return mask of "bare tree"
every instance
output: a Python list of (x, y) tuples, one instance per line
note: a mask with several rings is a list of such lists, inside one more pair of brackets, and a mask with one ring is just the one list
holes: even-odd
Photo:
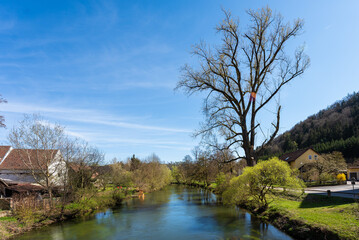
[[(4, 124), (5, 121), (4, 116), (0, 115), (0, 127), (6, 127), (5, 122)], [(7, 103), (7, 100), (3, 98), (2, 97), (0, 93), (0, 103)]]
[[(264, 147), (272, 141), (278, 132), (279, 128), (281, 105), (277, 104), (275, 114), (276, 115), (270, 134), (264, 134), (264, 139), (260, 144), (256, 143), (256, 133), (261, 127), (258, 121), (257, 116), (264, 107), (275, 100), (283, 86), (302, 74), (309, 65), (309, 59), (304, 53), (302, 48), (297, 49), (293, 58), (288, 57), (284, 51), (287, 41), (301, 33), (303, 26), (303, 20), (299, 19), (295, 20), (293, 24), (285, 23), (281, 15), (272, 12), (271, 8), (267, 7), (256, 11), (251, 10), (247, 11), (250, 19), (250, 24), (246, 32), (239, 28), (239, 21), (233, 18), (229, 12), (225, 12), (225, 18), (222, 23), (217, 26), (217, 31), (222, 34), (222, 45), (214, 48), (207, 47), (205, 43), (196, 44), (192, 53), (200, 58), (200, 66), (197, 70), (187, 65), (182, 69), (183, 77), (179, 82), (177, 87), (185, 90), (189, 95), (199, 91), (207, 94), (204, 104), (204, 110), (206, 121), (195, 135), (209, 136), (214, 134), (225, 140), (224, 144), (213, 144), (219, 150), (231, 149), (236, 156), (229, 161), (245, 158), (249, 167), (254, 165), (258, 154)], [(239, 153), (240, 147), (245, 154)]]
[(67, 203), (73, 200), (74, 200), (74, 194), (72, 194), (74, 189), (73, 183), (71, 180), (73, 175), (69, 174), (69, 170), (73, 161), (75, 161), (75, 157), (78, 156), (79, 150), (78, 144), (79, 140), (79, 139), (75, 138), (75, 139), (68, 137), (70, 136), (65, 136), (65, 137), (60, 147), (61, 147), (61, 151), (64, 162), (65, 160), (66, 166), (66, 172), (61, 179), (62, 181), (61, 186), (62, 188), (60, 194), (61, 192), (61, 212), (64, 213), (64, 208)]
[(98, 166), (103, 163), (104, 159), (104, 154), (100, 150), (95, 147), (91, 146), (88, 142), (82, 140), (78, 140), (75, 144), (76, 154), (72, 158), (70, 165), (73, 170), (72, 179), (72, 183), (74, 188), (78, 188), (83, 189), (90, 186), (91, 184), (96, 178), (98, 174), (97, 169)]
[(66, 175), (66, 165), (63, 159), (60, 150), (65, 136), (63, 127), (57, 124), (51, 124), (45, 121), (39, 115), (25, 115), (24, 120), (20, 121), (18, 125), (12, 128), (8, 137), (11, 144), (14, 147), (18, 158), (20, 158), (27, 171), (37, 183), (44, 187), (48, 192), (51, 200), (53, 195), (53, 190), (55, 186), (61, 185), (63, 179), (60, 179)]

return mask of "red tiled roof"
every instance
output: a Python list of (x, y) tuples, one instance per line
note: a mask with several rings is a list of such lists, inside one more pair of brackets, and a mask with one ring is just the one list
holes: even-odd
[(280, 159), (284, 161), (290, 162), (294, 161), (307, 151), (308, 150), (312, 148), (306, 148), (304, 149), (297, 150), (293, 152), (287, 153), (283, 155), (278, 159)]
[(18, 170), (41, 169), (46, 169), (50, 162), (55, 156), (58, 150), (44, 150), (24, 149), (13, 149), (0, 165), (0, 170)]
[(11, 147), (12, 146), (0, 146), (0, 160), (4, 158), (4, 157)]

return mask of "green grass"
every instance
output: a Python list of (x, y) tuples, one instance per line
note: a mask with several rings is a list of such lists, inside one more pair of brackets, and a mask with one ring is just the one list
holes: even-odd
[(312, 195), (308, 195), (300, 201), (291, 200), (281, 197), (275, 197), (273, 202), (269, 205), (269, 210), (279, 212), (283, 215), (293, 219), (301, 220), (309, 225), (321, 228), (328, 229), (333, 232), (338, 234), (341, 238), (354, 239), (359, 239), (359, 204), (354, 202), (354, 200), (342, 198)]
[(18, 220), (14, 217), (10, 216), (5, 216), (7, 217), (0, 217), (0, 221), (9, 221), (7, 222), (12, 221), (10, 222), (15, 221), (16, 221)]

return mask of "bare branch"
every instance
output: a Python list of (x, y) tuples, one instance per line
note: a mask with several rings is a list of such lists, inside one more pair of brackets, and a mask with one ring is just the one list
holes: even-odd
[[(246, 31), (239, 27), (239, 21), (231, 16), (230, 12), (224, 11), (225, 18), (216, 28), (217, 32), (222, 35), (222, 45), (213, 48), (209, 47), (203, 42), (194, 46), (193, 55), (199, 57), (200, 67), (196, 70), (187, 65), (182, 70), (182, 79), (178, 82), (177, 89), (182, 89), (189, 95), (198, 92), (206, 92), (207, 96), (204, 102), (203, 111), (206, 117), (206, 121), (194, 135), (205, 137), (215, 134), (226, 143), (221, 145), (240, 157), (237, 150), (242, 149), (249, 166), (253, 165), (257, 155), (264, 146), (271, 142), (278, 133), (280, 116), (280, 106), (278, 109), (275, 123), (273, 123), (273, 130), (268, 139), (255, 146), (256, 132), (260, 124), (256, 118), (261, 109), (271, 102), (284, 86), (295, 78), (303, 74), (309, 65), (309, 59), (304, 53), (303, 48), (299, 48), (295, 53), (293, 60), (285, 54), (285, 48), (287, 41), (300, 34), (303, 27), (303, 20), (298, 19), (291, 24), (283, 22), (283, 17), (279, 14), (274, 13), (267, 7), (255, 11), (251, 10), (247, 11), (250, 18), (250, 24)], [(258, 151), (254, 149), (259, 146)]]

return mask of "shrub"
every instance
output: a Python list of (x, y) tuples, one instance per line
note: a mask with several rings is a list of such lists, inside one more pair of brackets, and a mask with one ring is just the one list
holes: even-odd
[(341, 173), (336, 176), (337, 180), (337, 181), (342, 182), (342, 181), (346, 181), (346, 175), (343, 173)]
[(15, 211), (15, 215), (20, 221), (21, 222), (25, 224), (25, 226), (30, 226), (37, 222), (38, 222), (41, 220), (42, 216), (41, 212), (38, 209), (30, 208), (26, 206), (18, 206), (16, 210)]
[(319, 177), (320, 182), (328, 182), (335, 181), (335, 175), (328, 173), (322, 173)]
[(215, 191), (218, 195), (222, 195), (223, 193), (228, 187), (230, 179), (230, 176), (229, 176), (222, 172), (218, 173), (220, 174), (217, 174), (215, 182), (216, 186)]
[(293, 171), (287, 163), (276, 158), (273, 158), (269, 160), (260, 162), (253, 167), (246, 167), (244, 170), (242, 175), (232, 179), (228, 188), (223, 194), (224, 203), (229, 204), (234, 204), (239, 205), (244, 204), (249, 205), (257, 210), (265, 210), (268, 206), (268, 202), (267, 195), (273, 192), (275, 187), (279, 187), (288, 188), (294, 190), (300, 190), (301, 194), (304, 186), (304, 182), (297, 177), (297, 171)]
[(180, 171), (178, 167), (179, 166), (173, 166), (171, 171), (172, 181), (177, 182), (175, 183), (180, 183), (181, 181), (181, 176)]
[(151, 191), (158, 190), (171, 183), (172, 178), (171, 171), (166, 165), (160, 163), (159, 161), (151, 160), (152, 161), (143, 162), (139, 168), (133, 172), (133, 180), (134, 184), (142, 190), (147, 191)]

